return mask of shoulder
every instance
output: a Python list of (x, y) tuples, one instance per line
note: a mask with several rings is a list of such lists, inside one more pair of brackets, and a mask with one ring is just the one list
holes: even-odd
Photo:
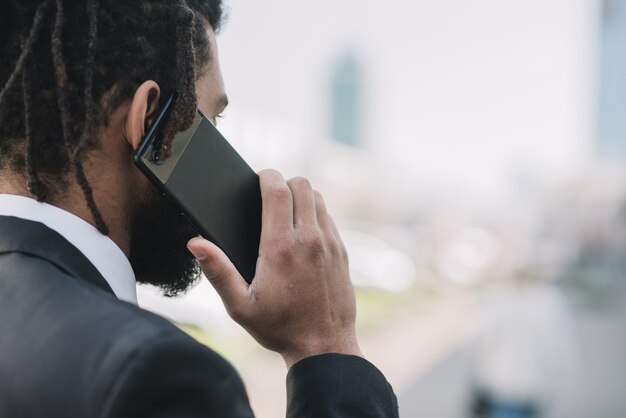
[(173, 416), (180, 417), (213, 416), (250, 418), (252, 414), (243, 382), (233, 366), (215, 352), (197, 342), (164, 319), (125, 303), (120, 309), (126, 311), (119, 313), (121, 320), (115, 323), (122, 331), (120, 341), (112, 344), (108, 356), (117, 364), (109, 370), (115, 374), (109, 379), (110, 385), (104, 391), (100, 409), (103, 417)]
[(180, 333), (164, 332), (147, 341), (128, 358), (128, 363), (120, 370), (108, 392), (101, 408), (102, 416), (111, 417), (129, 417), (158, 415), (159, 416), (195, 416), (253, 417), (243, 383), (231, 365), (212, 351), (196, 343), (191, 343), (185, 335)]
[[(0, 370), (13, 375), (20, 370), (40, 370), (38, 376), (24, 376), (22, 384), (45, 405), (49, 396), (51, 404), (61, 399), (80, 398), (83, 402), (67, 404), (68, 416), (130, 417), (145, 416), (202, 416), (203, 412), (210, 416), (252, 417), (241, 378), (229, 363), (210, 349), (198, 343), (167, 320), (131, 304), (119, 300), (112, 295), (69, 274), (46, 260), (21, 253), (0, 254), (0, 316), (8, 320), (0, 321), (1, 335), (16, 336), (0, 342)], [(10, 397), (11, 387), (0, 389), (0, 400)], [(239, 413), (219, 413), (233, 408), (238, 409)], [(82, 412), (71, 413), (78, 405), (83, 405)], [(66, 397), (68, 389), (74, 394)]]

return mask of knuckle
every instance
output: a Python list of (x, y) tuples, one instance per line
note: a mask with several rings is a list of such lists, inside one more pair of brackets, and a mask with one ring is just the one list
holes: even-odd
[(308, 247), (311, 248), (323, 248), (324, 246), (324, 242), (320, 232), (315, 232), (311, 233), (307, 233), (303, 239), (304, 244)]
[(265, 178), (270, 177), (283, 176), (277, 170), (271, 169), (265, 169), (258, 172), (258, 175)]
[(330, 241), (329, 245), (330, 251), (334, 257), (336, 257), (342, 260), (347, 260), (348, 256), (347, 250), (344, 244), (339, 240), (333, 237)]
[(288, 263), (293, 259), (294, 255), (294, 247), (288, 242), (280, 241), (282, 242), (275, 243), (274, 248), (274, 253), (277, 260), (281, 263)]
[(311, 189), (311, 184), (309, 180), (307, 178), (303, 177), (295, 177), (289, 181), (289, 184), (295, 187), (300, 188), (304, 188)]
[(310, 232), (304, 235), (301, 240), (307, 254), (309, 254), (311, 258), (316, 259), (323, 258), (326, 253), (326, 245), (322, 236), (321, 232), (316, 231), (314, 232)]
[(291, 193), (289, 189), (286, 185), (281, 185), (280, 184), (271, 186), (269, 192), (270, 198), (280, 202), (285, 202), (291, 199)]

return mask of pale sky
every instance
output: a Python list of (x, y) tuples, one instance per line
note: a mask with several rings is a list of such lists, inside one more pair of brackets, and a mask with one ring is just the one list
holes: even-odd
[(264, 166), (298, 160), (316, 148), (318, 141), (329, 136), (329, 88), (332, 65), (340, 54), (351, 51), (360, 58), (365, 76), (365, 148), (372, 153), (391, 184), (398, 177), (412, 184), (415, 191), (462, 194), (481, 200), (507, 191), (515, 181), (554, 184), (576, 173), (590, 161), (595, 122), (595, 76), (597, 1), (581, 0), (426, 0), (377, 2), (358, 0), (323, 0), (312, 2), (286, 0), (250, 1), (228, 0), (230, 18), (219, 40), (222, 65), (232, 109), (223, 126), (245, 157)]

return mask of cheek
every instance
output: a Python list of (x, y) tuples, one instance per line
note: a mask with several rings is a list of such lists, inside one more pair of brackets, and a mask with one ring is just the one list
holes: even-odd
[(128, 184), (128, 190), (132, 199), (137, 203), (140, 204), (145, 202), (159, 192), (156, 189), (148, 179), (134, 164), (130, 172)]

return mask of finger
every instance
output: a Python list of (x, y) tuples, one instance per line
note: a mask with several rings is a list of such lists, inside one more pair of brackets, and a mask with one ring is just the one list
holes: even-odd
[(278, 235), (278, 237), (293, 233), (293, 198), (292, 193), (283, 176), (278, 172), (274, 170), (264, 170), (259, 173), (262, 201), (262, 223), (261, 240), (263, 241)]
[(339, 243), (343, 246), (343, 241), (341, 237), (341, 235), (334, 221), (330, 215), (328, 215), (328, 228), (334, 236)]
[(314, 193), (316, 212), (317, 221), (319, 226), (324, 232), (328, 233), (341, 243), (342, 243), (341, 237), (339, 232), (332, 217), (328, 213), (325, 201), (321, 193), (315, 190)]
[(314, 196), (316, 213), (316, 217), (318, 224), (322, 230), (326, 230), (330, 227), (328, 221), (329, 217), (326, 206), (325, 201), (322, 195), (319, 191), (315, 190), (313, 192)]
[(293, 197), (294, 225), (295, 223), (296, 228), (311, 227), (317, 228), (316, 203), (314, 193), (309, 181), (302, 177), (297, 177), (287, 182)]
[(248, 285), (222, 250), (214, 244), (203, 238), (197, 237), (192, 239), (188, 242), (187, 247), (197, 260), (204, 274), (220, 296), (229, 313), (234, 309), (244, 306), (244, 299), (248, 289)]

